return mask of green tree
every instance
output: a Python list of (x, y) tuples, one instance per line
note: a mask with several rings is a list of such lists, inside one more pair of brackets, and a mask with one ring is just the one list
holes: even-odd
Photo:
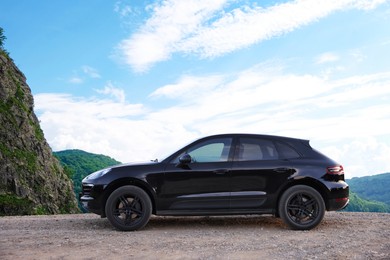
[(6, 35), (5, 37), (3, 33), (3, 29), (4, 28), (0, 27), (0, 50), (4, 50), (3, 45), (6, 39)]
[(383, 202), (390, 206), (390, 173), (385, 173), (369, 176), (361, 177), (357, 177), (350, 179), (345, 180), (350, 185), (350, 190), (354, 192), (359, 195), (359, 197), (369, 200)]
[[(66, 150), (64, 151), (54, 152), (54, 154), (59, 160), (64, 169), (66, 174), (73, 180), (74, 186), (74, 190), (76, 198), (81, 191), (82, 187), (82, 179), (93, 172), (114, 165), (121, 163), (107, 156), (103, 155), (89, 153), (81, 150)], [(83, 209), (79, 203), (79, 207), (82, 211)]]
[(350, 202), (345, 210), (345, 211), (360, 212), (390, 212), (390, 206), (385, 203), (377, 201), (369, 200), (364, 199), (360, 197), (355, 193), (354, 192), (350, 192)]

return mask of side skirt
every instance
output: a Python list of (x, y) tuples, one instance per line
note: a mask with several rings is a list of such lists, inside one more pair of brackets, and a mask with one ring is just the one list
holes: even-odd
[(275, 211), (271, 209), (266, 209), (258, 210), (260, 209), (252, 210), (244, 210), (240, 209), (242, 210), (163, 210), (157, 211), (155, 215), (160, 216), (209, 216), (230, 215), (241, 215), (260, 214), (258, 215), (265, 214), (275, 214)]

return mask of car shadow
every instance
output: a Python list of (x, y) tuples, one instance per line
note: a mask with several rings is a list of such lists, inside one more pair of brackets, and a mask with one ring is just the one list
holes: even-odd
[(224, 227), (228, 226), (232, 228), (236, 227), (245, 228), (250, 228), (257, 227), (255, 228), (278, 227), (285, 227), (281, 220), (272, 216), (205, 216), (203, 217), (152, 217), (148, 224), (145, 228), (153, 229), (154, 228), (169, 228), (173, 227), (178, 228), (194, 228), (198, 229), (201, 228), (220, 227)]
[[(270, 215), (247, 215), (225, 216), (155, 216), (153, 215), (146, 226), (139, 231), (153, 231), (155, 230), (168, 231), (173, 229), (178, 230), (183, 230), (188, 229), (193, 230), (226, 228), (226, 227), (244, 230), (246, 229), (269, 230), (291, 230), (281, 219)], [(341, 214), (332, 212), (328, 212), (320, 224), (311, 231), (319, 231), (323, 232), (328, 231), (336, 231), (343, 226), (347, 225), (351, 222)], [(107, 218), (102, 218), (91, 213), (89, 218), (81, 220), (84, 222), (82, 229), (91, 229), (91, 227), (96, 230), (116, 230), (110, 223)], [(78, 226), (79, 229), (80, 221), (73, 224)], [(296, 229), (295, 232), (299, 232)]]
[[(247, 229), (284, 229), (288, 228), (284, 224), (281, 219), (271, 216), (265, 216), (252, 215), (248, 216), (212, 216), (190, 217), (152, 216), (147, 225), (141, 230), (161, 230), (182, 229), (195, 229), (193, 230), (216, 228), (214, 229), (230, 227), (230, 229), (234, 228)], [(96, 230), (97, 229), (105, 230), (109, 229), (114, 230), (113, 228), (107, 219), (95, 218), (86, 220), (87, 226), (92, 227)]]

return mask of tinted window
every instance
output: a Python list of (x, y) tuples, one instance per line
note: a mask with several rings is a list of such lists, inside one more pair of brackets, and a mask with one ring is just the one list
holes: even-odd
[(178, 162), (179, 159), (183, 154), (188, 153), (191, 157), (193, 162), (219, 162), (228, 161), (229, 154), (232, 140), (229, 138), (220, 138), (216, 139), (210, 140), (203, 142), (191, 147), (174, 160), (174, 162)]
[(263, 139), (247, 138), (240, 138), (238, 145), (237, 152), (236, 150), (235, 160), (240, 161), (266, 160), (275, 160), (280, 159), (276, 148), (273, 142), (268, 140)]
[(277, 147), (279, 152), (280, 152), (281, 156), (280, 157), (284, 159), (289, 159), (296, 158), (300, 157), (299, 153), (296, 151), (291, 147), (286, 144), (280, 142), (276, 142)]

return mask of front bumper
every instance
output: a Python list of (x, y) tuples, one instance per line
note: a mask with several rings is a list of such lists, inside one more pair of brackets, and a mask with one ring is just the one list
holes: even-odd
[(82, 186), (82, 191), (79, 195), (79, 200), (82, 206), (86, 211), (97, 214), (102, 216), (103, 214), (103, 208), (101, 200), (103, 188), (99, 185), (96, 185), (83, 183)]
[(95, 198), (89, 196), (83, 195), (82, 197), (80, 193), (79, 200), (83, 208), (84, 209), (89, 212), (94, 213), (100, 215), (102, 215), (102, 208), (100, 204)]
[(81, 204), (81, 205), (85, 210), (89, 211), (89, 207), (88, 204), (89, 202), (94, 200), (94, 198), (89, 196), (85, 196), (85, 195), (83, 196), (81, 192), (79, 195), (79, 200)]

